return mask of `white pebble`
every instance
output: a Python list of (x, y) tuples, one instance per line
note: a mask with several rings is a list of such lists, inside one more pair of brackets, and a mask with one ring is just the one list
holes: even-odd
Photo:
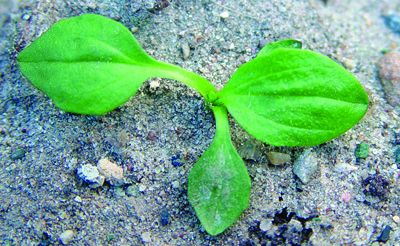
[(392, 218), (395, 223), (398, 224), (400, 223), (400, 217), (396, 215), (394, 216), (392, 217), (394, 218)]
[(141, 235), (142, 241), (146, 243), (150, 243), (151, 241), (151, 236), (149, 232), (146, 232)]
[(59, 238), (62, 243), (62, 244), (66, 245), (67, 244), (72, 240), (74, 232), (71, 230), (67, 230), (63, 232), (59, 237)]
[(222, 19), (226, 19), (229, 18), (229, 12), (225, 11), (226, 12), (222, 12), (220, 15), (220, 16)]

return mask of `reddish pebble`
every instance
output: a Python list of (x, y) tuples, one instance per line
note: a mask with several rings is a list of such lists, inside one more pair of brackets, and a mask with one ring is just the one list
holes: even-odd
[(380, 59), (378, 63), (379, 71), (379, 77), (383, 86), (384, 92), (385, 92), (388, 103), (394, 107), (396, 106), (400, 106), (400, 53), (393, 51), (387, 53)]
[(152, 139), (156, 137), (156, 133), (155, 135), (154, 131), (149, 131), (147, 138), (150, 139)]
[(350, 202), (351, 198), (351, 194), (349, 193), (342, 193), (340, 197), (343, 202), (348, 203)]

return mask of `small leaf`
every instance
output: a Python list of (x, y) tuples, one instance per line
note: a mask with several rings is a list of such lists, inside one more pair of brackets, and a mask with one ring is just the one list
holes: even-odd
[(212, 235), (218, 234), (222, 232), (233, 223), (248, 206), (251, 184), (246, 168), (243, 161), (234, 148), (231, 142), (229, 132), (229, 127), (226, 108), (222, 107), (213, 107), (217, 125), (215, 137), (211, 145), (195, 165), (189, 175), (188, 180), (188, 197), (190, 202), (195, 209), (197, 216), (208, 233)]
[(258, 52), (257, 57), (267, 55), (276, 49), (281, 48), (293, 48), (300, 49), (302, 48), (302, 44), (300, 41), (292, 39), (287, 39), (285, 40), (281, 40), (274, 42), (268, 43)]
[(18, 60), (21, 71), (34, 85), (54, 100), (55, 104), (63, 110), (76, 113), (100, 115), (117, 107), (129, 99), (138, 89), (145, 80), (154, 76), (154, 70), (158, 63), (144, 52), (129, 30), (119, 23), (107, 18), (92, 14), (87, 14), (57, 22), (44, 34), (18, 55)]
[(311, 51), (296, 49), (287, 49), (279, 48), (267, 55), (259, 57), (240, 67), (220, 93), (216, 103), (225, 105), (230, 113), (242, 127), (257, 139), (273, 145), (282, 146), (304, 146), (317, 145), (337, 137), (352, 127), (363, 117), (368, 107), (368, 97), (361, 85), (353, 75), (335, 62), (327, 57)]

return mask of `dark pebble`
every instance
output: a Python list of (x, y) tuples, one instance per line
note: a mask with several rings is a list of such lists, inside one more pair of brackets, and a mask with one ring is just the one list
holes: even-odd
[(400, 34), (400, 16), (393, 14), (392, 15), (388, 15), (383, 17), (385, 23), (391, 30), (395, 32), (399, 32)]
[(23, 158), (26, 152), (25, 149), (21, 148), (18, 148), (12, 152), (10, 157), (12, 161), (13, 160), (17, 160)]
[(381, 233), (381, 235), (377, 237), (377, 241), (381, 242), (385, 242), (388, 241), (390, 234), (391, 229), (392, 229), (391, 227), (387, 225), (386, 227), (385, 225), (385, 227)]
[(163, 209), (160, 214), (160, 220), (162, 225), (164, 226), (168, 224), (169, 222), (170, 217), (169, 213), (167, 209)]
[(378, 197), (382, 197), (388, 192), (388, 188), (389, 182), (381, 175), (375, 175), (373, 176), (369, 176), (365, 179), (362, 182), (362, 186), (365, 187), (363, 192), (367, 195), (375, 196)]
[(179, 167), (184, 165), (184, 162), (182, 161), (181, 160), (180, 154), (178, 154), (174, 156), (173, 155), (171, 159), (173, 167), (174, 166)]

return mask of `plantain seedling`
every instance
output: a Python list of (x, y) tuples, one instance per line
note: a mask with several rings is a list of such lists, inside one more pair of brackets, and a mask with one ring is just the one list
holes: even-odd
[(358, 80), (340, 65), (327, 57), (312, 51), (301, 49), (301, 42), (294, 40), (285, 40), (267, 44), (259, 53), (255, 59), (241, 66), (222, 90), (218, 92), (210, 82), (196, 74), (173, 65), (155, 60), (145, 53), (129, 30), (116, 21), (95, 14), (86, 14), (57, 22), (50, 29), (17, 56), (20, 69), (25, 76), (39, 89), (51, 98), (60, 109), (78, 114), (101, 115), (114, 109), (128, 100), (147, 79), (154, 77), (174, 79), (194, 88), (201, 94), (214, 113), (216, 124), (216, 131), (214, 140), (190, 172), (188, 179), (188, 198), (201, 223), (209, 234), (214, 235), (221, 233), (233, 223), (248, 206), (251, 184), (245, 165), (232, 144), (230, 137), (227, 111), (251, 135), (263, 142), (278, 146), (309, 146), (321, 144), (342, 134), (355, 125), (364, 115), (368, 107), (368, 97)]

